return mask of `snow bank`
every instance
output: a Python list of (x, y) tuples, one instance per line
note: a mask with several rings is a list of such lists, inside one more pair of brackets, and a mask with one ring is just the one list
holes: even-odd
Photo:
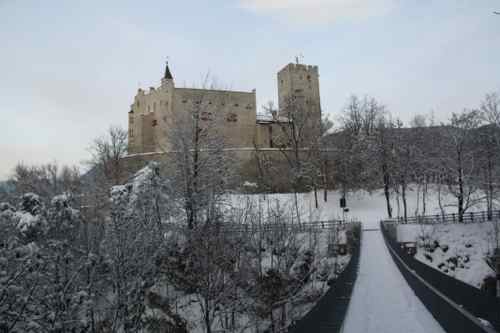
[(488, 265), (485, 260), (487, 256), (492, 254), (494, 248), (496, 243), (495, 238), (495, 228), (491, 222), (485, 222), (483, 223), (459, 224), (442, 224), (429, 226), (415, 225), (398, 225), (398, 242), (415, 241), (418, 245), (416, 259), (440, 271), (475, 287), (480, 288), (485, 278), (495, 273)]

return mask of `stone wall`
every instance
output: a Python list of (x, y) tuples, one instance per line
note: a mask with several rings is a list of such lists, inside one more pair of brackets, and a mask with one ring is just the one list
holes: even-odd
[(246, 92), (180, 88), (174, 89), (173, 107), (176, 113), (194, 113), (194, 111), (199, 112), (201, 122), (200, 126), (210, 126), (212, 130), (216, 131), (224, 138), (225, 146), (233, 148), (249, 147), (253, 146), (253, 139), (255, 135), (256, 113), (256, 98), (255, 91)]

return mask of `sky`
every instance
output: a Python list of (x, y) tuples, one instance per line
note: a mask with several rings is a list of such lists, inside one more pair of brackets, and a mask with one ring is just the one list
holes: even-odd
[(319, 66), (322, 109), (335, 121), (350, 95), (371, 95), (385, 105), (394, 116), (406, 122), (417, 114), (433, 114), (437, 122), (448, 120), (451, 113), (478, 106), (486, 93), (500, 91), (500, 16), (492, 13), (500, 9), (500, 0), (404, 0), (273, 0), (147, 1), (30, 1), (0, 0), (0, 159), (0, 180), (8, 177), (17, 162), (28, 164), (52, 162), (81, 166), (89, 157), (88, 148), (94, 138), (104, 134), (111, 124), (127, 128), (127, 114), (138, 87), (158, 86), (168, 59), (177, 86), (199, 86), (207, 73), (223, 88), (246, 91), (257, 90), (258, 109), (269, 100), (277, 101), (276, 72), (299, 56), (300, 62)]

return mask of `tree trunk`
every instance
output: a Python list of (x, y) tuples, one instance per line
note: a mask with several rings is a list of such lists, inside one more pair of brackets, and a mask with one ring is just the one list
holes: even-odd
[(406, 190), (406, 183), (404, 180), (402, 183), (402, 194), (403, 208), (404, 220), (406, 224), (407, 222), (407, 207)]
[(392, 209), (390, 201), (390, 177), (388, 173), (387, 166), (386, 164), (383, 164), (382, 168), (383, 172), (384, 188), (384, 193), (386, 200), (387, 209), (388, 217), (392, 219)]
[(297, 191), (294, 191), (294, 200), (295, 208), (296, 212), (297, 222), (300, 227), (301, 224), (301, 220), (299, 212), (298, 201), (298, 195)]
[(319, 206), (318, 203), (318, 199), (317, 188), (315, 184), (314, 186), (314, 191), (315, 203), (315, 207), (317, 210)]
[(324, 164), (324, 170), (323, 174), (324, 182), (323, 180), (324, 189), (324, 193), (323, 198), (324, 202), (327, 202), (328, 198), (328, 186), (327, 182), (328, 182), (327, 172), (328, 168), (327, 165), (327, 161), (325, 161)]
[(462, 153), (458, 152), (458, 171), (457, 169), (458, 177), (459, 192), (458, 197), (458, 222), (461, 223), (463, 222), (464, 212), (464, 185), (463, 174), (462, 163), (461, 154)]
[(428, 187), (427, 177), (425, 175), (424, 177), (424, 187), (422, 193), (422, 197), (423, 211), (423, 215), (427, 214), (426, 213), (426, 203)]
[(493, 180), (492, 173), (493, 165), (492, 161), (491, 156), (489, 156), (488, 161), (488, 167), (487, 174), (488, 172), (487, 178), (488, 182), (487, 199), (487, 217), (488, 221), (491, 221), (492, 219), (493, 198)]

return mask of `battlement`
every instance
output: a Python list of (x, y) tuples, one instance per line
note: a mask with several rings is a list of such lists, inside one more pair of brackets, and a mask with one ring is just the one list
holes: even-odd
[(318, 66), (314, 65), (309, 65), (293, 63), (289, 63), (281, 70), (280, 71), (280, 72), (287, 71), (296, 71), (294, 72), (300, 71), (304, 71), (309, 73), (318, 74)]

